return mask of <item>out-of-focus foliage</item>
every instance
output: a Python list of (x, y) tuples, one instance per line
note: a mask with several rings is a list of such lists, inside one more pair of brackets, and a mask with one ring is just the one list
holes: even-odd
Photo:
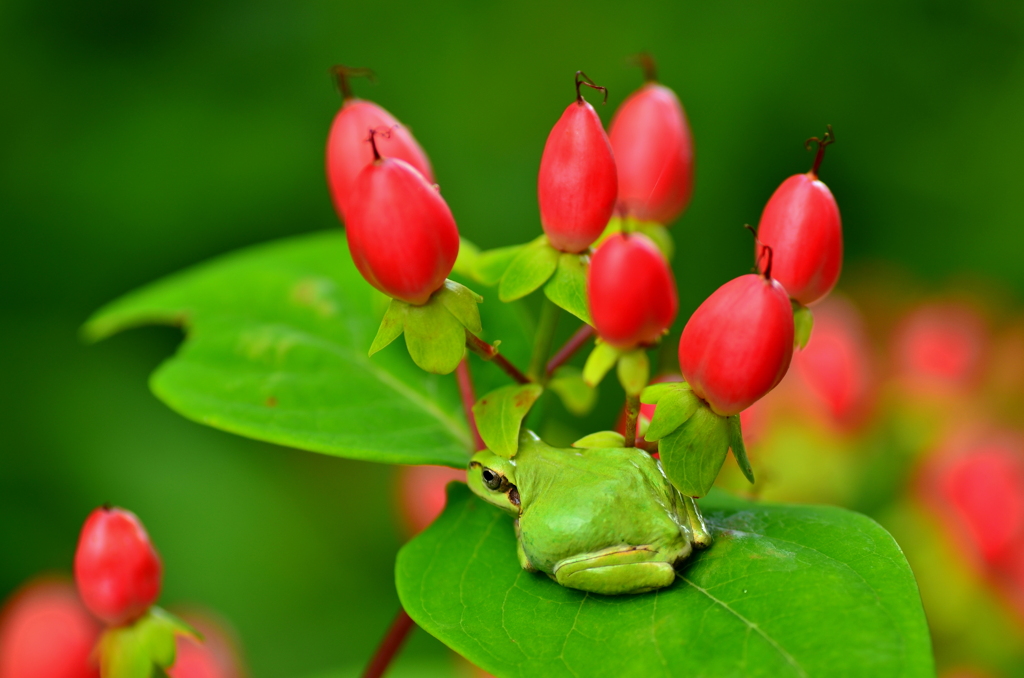
[[(1024, 291), (1024, 230), (1018, 163), (1024, 132), (1017, 122), (1024, 99), (1024, 10), (1017, 2), (892, 2), (751, 4), (654, 2), (518, 3), (322, 3), (8, 0), (0, 4), (0, 57), (5, 66), (0, 193), (3, 384), (0, 403), (0, 597), (43, 569), (69, 571), (77, 531), (89, 510), (105, 501), (129, 507), (144, 519), (165, 560), (167, 604), (200, 600), (234, 622), (254, 676), (321, 675), (362, 663), (398, 607), (391, 570), (401, 539), (394, 524), (390, 468), (285, 450), (209, 430), (179, 418), (150, 396), (144, 380), (181, 338), (176, 330), (144, 330), (87, 349), (77, 342), (76, 329), (91, 311), (128, 290), (213, 255), (272, 238), (337, 226), (323, 177), (323, 142), (337, 103), (326, 69), (337, 62), (374, 67), (380, 84), (356, 83), (358, 94), (378, 101), (412, 128), (429, 154), (462, 233), (487, 249), (540, 235), (535, 195), (536, 170), (547, 133), (572, 95), (571, 74), (579, 68), (612, 91), (603, 119), (641, 80), (623, 57), (646, 48), (658, 56), (662, 81), (679, 92), (694, 129), (697, 167), (694, 201), (674, 227), (681, 322), (716, 286), (751, 267), (751, 245), (740, 224), (755, 223), (763, 203), (783, 178), (810, 166), (800, 142), (832, 123), (838, 138), (821, 171), (843, 210), (848, 262), (888, 260), (929, 284), (966, 276), (994, 281), (1018, 299)], [(879, 441), (867, 494), (843, 493), (851, 456), (817, 454), (816, 432), (792, 431), (794, 453), (814, 454), (818, 466), (794, 463), (774, 480), (882, 515), (885, 497), (893, 497), (903, 448), (923, 449), (932, 432), (928, 411), (919, 412), (893, 434), (902, 446), (889, 454)], [(1003, 422), (1023, 411), (1014, 344), (1001, 335), (989, 346), (990, 389), (1006, 395), (985, 410)], [(621, 403), (615, 388), (604, 388), (598, 408), (578, 430), (563, 424), (544, 431), (557, 443), (610, 425)], [(418, 633), (400, 660), (449, 666), (447, 652)], [(876, 285), (871, 319), (893, 319), (904, 284)], [(894, 519), (885, 522), (905, 544), (927, 594), (928, 576)], [(977, 633), (990, 646), (1007, 636)]]

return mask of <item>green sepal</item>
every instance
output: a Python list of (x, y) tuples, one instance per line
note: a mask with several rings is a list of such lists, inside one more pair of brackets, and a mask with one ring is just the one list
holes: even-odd
[(665, 395), (680, 390), (690, 390), (690, 386), (685, 382), (666, 382), (649, 385), (640, 393), (640, 401), (644, 404), (658, 404)]
[(493, 286), (499, 283), (512, 261), (526, 245), (514, 245), (485, 251), (478, 254), (473, 262), (471, 277), (479, 282), (488, 286)]
[[(697, 410), (701, 405), (700, 399), (688, 388), (678, 388), (665, 392), (657, 401), (657, 406), (649, 426), (644, 435), (645, 439), (651, 441), (657, 441), (669, 435), (687, 421)], [(671, 384), (676, 387), (681, 384)]]
[(435, 296), (422, 306), (409, 305), (406, 314), (404, 331), (406, 343), (409, 353), (416, 365), (428, 372), (438, 374), (448, 374), (455, 370), (465, 353), (465, 329), (462, 324)]
[(521, 424), (523, 419), (543, 392), (543, 387), (538, 384), (514, 384), (497, 389), (482, 397), (472, 408), (480, 436), (490, 450), (501, 457), (512, 458), (518, 450)]
[(753, 471), (747, 455), (743, 438), (741, 423), (739, 415), (733, 415), (728, 417), (729, 423), (729, 445), (738, 464), (744, 475), (752, 485), (755, 482)]
[(621, 354), (618, 350), (602, 341), (598, 340), (594, 348), (588, 357), (583, 370), (583, 379), (589, 386), (596, 386), (617, 362)]
[(391, 299), (390, 303), (367, 355), (372, 356), (390, 344), (401, 335), (404, 329), (406, 314), (409, 304), (397, 299)]
[(662, 465), (668, 479), (682, 494), (697, 498), (705, 496), (713, 485), (723, 464), (729, 448), (729, 419), (716, 414), (703, 403), (682, 425), (659, 442), (659, 449)]
[(812, 311), (807, 307), (792, 299), (794, 326), (794, 343), (795, 347), (801, 350), (805, 348), (809, 341), (813, 328), (814, 319)]
[(572, 443), (572, 447), (579, 448), (621, 448), (625, 446), (625, 439), (623, 435), (615, 431), (600, 431), (588, 435)]
[(161, 675), (164, 670), (174, 665), (176, 645), (175, 636), (183, 635), (201, 641), (202, 637), (193, 627), (163, 609), (154, 606), (142, 617), (131, 625), (112, 628), (104, 632), (99, 643), (101, 674), (104, 678), (150, 678)]
[(643, 349), (639, 348), (622, 353), (619, 359), (617, 372), (619, 380), (628, 396), (638, 396), (647, 385), (650, 374), (650, 367), (648, 355)]
[(553, 303), (572, 314), (589, 325), (593, 326), (587, 295), (587, 273), (589, 265), (589, 254), (562, 253), (559, 258), (557, 268), (554, 274), (544, 287), (544, 293)]
[(482, 325), (478, 305), (483, 301), (483, 297), (464, 286), (449, 279), (446, 279), (443, 287), (434, 294), (440, 303), (468, 330), (478, 336), (482, 331)]
[(428, 372), (439, 374), (448, 374), (454, 370), (464, 355), (466, 330), (478, 335), (483, 331), (478, 306), (483, 298), (465, 286), (448, 279), (439, 290), (435, 292), (425, 304), (417, 306), (392, 298), (369, 352), (370, 357), (384, 348), (404, 332), (409, 353), (416, 365)]
[(641, 222), (629, 217), (625, 219), (616, 216), (611, 218), (605, 230), (592, 247), (596, 250), (605, 240), (613, 234), (622, 231), (625, 223), (627, 230), (642, 233), (651, 239), (669, 262), (673, 259), (675, 249), (674, 240), (668, 228), (656, 222)]
[(514, 301), (527, 295), (539, 288), (554, 274), (559, 262), (559, 252), (549, 245), (546, 238), (541, 238), (524, 247), (512, 260), (501, 278), (499, 286), (499, 299), (504, 302)]
[(475, 272), (480, 251), (476, 245), (464, 238), (460, 237), (460, 245), (455, 263), (452, 270), (459, 275), (475, 279)]
[(585, 382), (582, 375), (582, 371), (575, 367), (569, 366), (561, 366), (554, 374), (552, 379), (548, 382), (547, 387), (558, 395), (566, 409), (571, 413), (577, 416), (583, 416), (589, 413), (596, 403), (598, 394), (596, 389)]

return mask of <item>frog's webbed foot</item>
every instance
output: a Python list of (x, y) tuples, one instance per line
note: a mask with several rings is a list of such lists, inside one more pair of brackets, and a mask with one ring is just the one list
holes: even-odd
[(552, 576), (561, 586), (608, 595), (642, 593), (666, 587), (675, 580), (674, 566), (664, 560), (664, 555), (649, 546), (619, 546), (562, 560), (554, 566)]
[(712, 545), (713, 539), (702, 515), (694, 499), (688, 496), (683, 496), (683, 502), (686, 508), (686, 514), (691, 529), (692, 537), (692, 544), (695, 549), (706, 549)]

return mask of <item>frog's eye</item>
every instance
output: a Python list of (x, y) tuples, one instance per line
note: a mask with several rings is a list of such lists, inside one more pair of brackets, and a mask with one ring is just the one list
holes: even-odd
[(502, 481), (502, 477), (498, 474), (489, 469), (485, 468), (482, 472), (482, 479), (487, 487), (492, 490), (497, 490), (501, 487)]

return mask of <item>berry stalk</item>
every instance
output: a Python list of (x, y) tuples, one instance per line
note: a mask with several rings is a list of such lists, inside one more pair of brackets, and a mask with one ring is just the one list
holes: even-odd
[(456, 368), (456, 376), (464, 411), (474, 444), (474, 451), (485, 449), (486, 446), (480, 435), (472, 409), (476, 398), (468, 361), (465, 357)]
[(583, 324), (556, 353), (547, 364), (546, 368), (546, 372), (549, 377), (562, 365), (570, 359), (594, 334), (594, 328), (587, 324)]
[(404, 609), (400, 609), (376, 651), (369, 664), (362, 674), (362, 678), (379, 678), (383, 676), (415, 624)]
[(466, 347), (481, 357), (485, 361), (492, 362), (505, 372), (515, 381), (520, 384), (526, 384), (531, 383), (531, 379), (525, 375), (517, 368), (508, 361), (505, 357), (501, 355), (496, 347), (484, 341), (467, 331), (466, 336)]

